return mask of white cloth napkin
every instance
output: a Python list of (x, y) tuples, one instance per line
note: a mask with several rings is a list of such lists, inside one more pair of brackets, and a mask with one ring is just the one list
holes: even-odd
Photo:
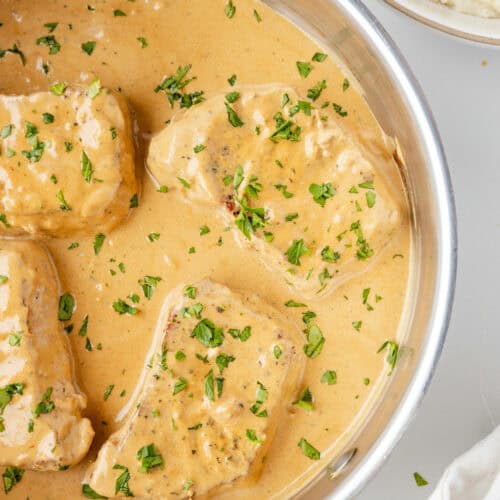
[(488, 436), (463, 455), (457, 458), (445, 471), (436, 489), (428, 500), (500, 500), (500, 426)]

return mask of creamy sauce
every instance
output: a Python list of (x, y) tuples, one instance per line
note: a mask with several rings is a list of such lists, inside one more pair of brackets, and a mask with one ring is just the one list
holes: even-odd
[[(97, 76), (105, 87), (120, 90), (135, 111), (139, 141), (136, 165), (142, 190), (138, 205), (124, 223), (108, 234), (97, 257), (93, 248), (95, 235), (48, 241), (65, 292), (71, 292), (76, 301), (71, 342), (79, 385), (88, 398), (86, 414), (91, 420), (96, 434), (91, 452), (80, 464), (64, 472), (46, 473), (28, 471), (9, 495), (13, 498), (78, 498), (86, 470), (109, 435), (119, 429), (127, 412), (135, 405), (134, 390), (144, 368), (165, 295), (177, 285), (197, 281), (207, 276), (234, 289), (251, 290), (301, 326), (303, 308), (285, 308), (284, 303), (290, 299), (303, 300), (257, 258), (254, 248), (238, 244), (224, 221), (203, 205), (185, 203), (183, 191), (175, 188), (163, 193), (143, 169), (147, 145), (152, 135), (162, 130), (173, 113), (164, 93), (152, 90), (180, 66), (193, 65), (190, 74), (198, 78), (189, 84), (187, 91), (203, 90), (208, 97), (228, 89), (228, 79), (235, 73), (239, 85), (279, 83), (293, 86), (302, 97), (317, 82), (325, 79), (328, 85), (318, 102), (330, 100), (349, 112), (345, 117), (336, 116), (339, 124), (373, 158), (391, 147), (352, 81), (348, 91), (343, 91), (345, 75), (337, 68), (332, 53), (324, 62), (312, 62), (313, 72), (305, 79), (297, 71), (296, 61), (310, 61), (313, 54), (322, 50), (304, 34), (262, 4), (248, 0), (235, 2), (236, 12), (232, 19), (226, 18), (223, 1), (204, 0), (148, 1), (103, 1), (95, 4), (95, 11), (80, 2), (35, 3), (22, 0), (0, 0), (0, 50), (18, 46), (27, 58), (23, 67), (19, 55), (9, 52), (0, 60), (0, 94), (24, 94), (46, 89), (56, 81), (89, 84)], [(250, 490), (231, 490), (229, 498), (289, 497), (329, 461), (356, 430), (387, 380), (386, 353), (376, 354), (383, 341), (395, 339), (405, 298), (409, 260), (409, 227), (405, 217), (373, 266), (346, 282), (325, 298), (307, 299), (308, 309), (317, 313), (317, 323), (327, 340), (319, 357), (308, 360), (300, 389), (308, 386), (314, 396), (314, 412), (294, 407), (282, 417), (257, 484)], [(133, 304), (128, 295), (139, 294), (138, 315), (118, 315), (111, 306), (118, 298)], [(49, 35), (44, 23), (59, 23), (52, 34), (60, 45), (59, 53), (49, 55), (49, 47), (36, 44), (37, 38)], [(147, 275), (161, 277), (150, 301), (144, 297), (139, 282)], [(321, 452), (322, 460), (310, 461), (296, 444), (304, 437)], [(326, 370), (336, 370), (337, 382), (334, 386), (319, 381)], [(82, 51), (81, 44), (90, 41), (97, 42), (91, 56)], [(87, 336), (77, 335), (85, 315), (89, 315)], [(108, 386), (115, 385), (105, 401), (103, 395)], [(200, 227), (207, 225), (211, 231), (200, 236)], [(389, 169), (397, 168), (391, 160), (385, 162)], [(79, 244), (78, 248), (67, 249), (73, 241)], [(363, 291), (369, 289), (370, 293), (364, 302)], [(113, 14), (117, 8), (127, 16)], [(254, 8), (263, 21), (255, 19)]]

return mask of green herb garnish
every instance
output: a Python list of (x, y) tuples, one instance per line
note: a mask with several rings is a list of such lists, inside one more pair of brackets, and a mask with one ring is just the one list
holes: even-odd
[(304, 78), (305, 78), (309, 75), (313, 68), (313, 67), (310, 63), (306, 62), (297, 61), (296, 64), (298, 70), (300, 75)]
[(96, 42), (94, 41), (88, 41), (86, 42), (81, 44), (81, 48), (88, 56), (92, 55), (96, 45)]
[(71, 320), (75, 304), (74, 298), (70, 293), (65, 293), (60, 296), (58, 310), (58, 319), (61, 321), (67, 321)]
[(163, 459), (161, 455), (155, 448), (154, 444), (150, 444), (145, 446), (138, 450), (136, 457), (141, 463), (140, 471), (144, 473), (149, 473), (152, 468), (164, 465), (163, 464)]
[(337, 382), (337, 376), (336, 371), (332, 370), (326, 370), (323, 374), (320, 379), (321, 383), (331, 385), (335, 385)]
[(301, 438), (299, 442), (298, 441), (298, 445), (301, 449), (303, 454), (307, 457), (312, 460), (319, 460), (320, 458), (320, 452), (304, 438)]
[(310, 254), (310, 251), (302, 238), (298, 240), (294, 240), (291, 245), (285, 253), (289, 262), (294, 265), (301, 266), (300, 258), (306, 254)]

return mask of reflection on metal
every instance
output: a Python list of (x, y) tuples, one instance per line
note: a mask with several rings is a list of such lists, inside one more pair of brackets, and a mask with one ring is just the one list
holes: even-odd
[(327, 467), (328, 476), (331, 481), (335, 479), (344, 472), (346, 468), (352, 459), (356, 454), (358, 450), (357, 447), (349, 450), (344, 453), (336, 460)]

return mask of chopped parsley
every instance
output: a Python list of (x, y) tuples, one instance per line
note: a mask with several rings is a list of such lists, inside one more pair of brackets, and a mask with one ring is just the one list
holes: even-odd
[(288, 307), (294, 308), (307, 307), (307, 305), (306, 304), (297, 302), (293, 300), (287, 300), (289, 301), (285, 302), (285, 306)]
[(193, 149), (194, 153), (199, 153), (206, 149), (206, 146), (202, 144), (198, 144), (200, 145), (196, 145)]
[(234, 74), (227, 80), (230, 85), (230, 86), (234, 86), (236, 83), (237, 79), (237, 75), (235, 74)]
[(5, 214), (4, 213), (0, 213), (0, 222), (3, 224), (5, 228), (9, 228), (11, 227), (7, 220), (7, 218)]
[(324, 207), (327, 200), (331, 198), (335, 195), (336, 190), (331, 183), (315, 184), (314, 183), (309, 186), (309, 192), (313, 195), (313, 200), (317, 203), (322, 207)]
[(228, 332), (233, 338), (238, 339), (243, 342), (245, 342), (250, 338), (251, 334), (251, 327), (249, 326), (245, 326), (242, 330), (233, 328), (229, 329), (228, 328)]
[(86, 336), (88, 330), (88, 326), (89, 316), (87, 315), (85, 315), (82, 321), (82, 324), (78, 332), (78, 335), (84, 337), (82, 336)]
[(58, 22), (47, 22), (49, 23), (45, 23), (43, 26), (48, 29), (49, 33), (52, 33), (57, 28), (58, 24)]
[(159, 240), (160, 236), (160, 233), (158, 233), (152, 232), (154, 233), (149, 233), (147, 237), (148, 237), (149, 241), (152, 242)]
[(38, 403), (33, 411), (34, 416), (37, 418), (42, 414), (47, 414), (52, 412), (55, 408), (55, 403), (50, 399), (52, 395), (53, 389), (52, 387), (48, 387), (42, 397), (41, 401)]
[(314, 409), (312, 392), (311, 394), (309, 387), (306, 387), (297, 401), (293, 402), (293, 405), (297, 406), (304, 409), (308, 411), (312, 411)]
[(126, 314), (135, 315), (139, 312), (137, 308), (130, 305), (125, 301), (121, 299), (117, 299), (112, 305), (113, 309), (121, 315)]
[(104, 241), (106, 237), (103, 233), (99, 233), (95, 236), (93, 245), (94, 253), (97, 256), (100, 252), (102, 248)]
[(344, 110), (342, 106), (336, 103), (333, 103), (332, 105), (334, 110), (338, 115), (342, 117), (346, 117), (348, 114), (349, 113), (345, 110)]
[(49, 87), (49, 89), (54, 95), (58, 96), (62, 96), (67, 86), (68, 85), (64, 82), (58, 82)]
[(184, 289), (184, 295), (189, 298), (194, 299), (196, 298), (197, 292), (197, 288), (191, 285), (187, 285)]
[(57, 54), (60, 50), (61, 46), (53, 35), (49, 35), (41, 37), (40, 37), (36, 40), (36, 44), (39, 45), (43, 45), (48, 47), (49, 49), (49, 55), (53, 55)]
[(300, 258), (306, 254), (310, 254), (310, 251), (302, 238), (298, 240), (294, 240), (290, 246), (285, 253), (289, 262), (294, 265), (301, 266)]
[(47, 124), (53, 123), (55, 118), (53, 114), (46, 112), (42, 114), (42, 118), (44, 123)]
[(189, 182), (184, 179), (180, 177), (177, 177), (178, 180), (183, 187), (187, 189), (190, 189), (191, 186)]
[(287, 186), (283, 184), (275, 184), (274, 187), (283, 194), (284, 197), (288, 199), (294, 196), (293, 193), (287, 191)]
[(136, 40), (141, 44), (141, 48), (145, 48), (148, 47), (148, 43), (146, 38), (141, 36), (139, 37), (137, 37)]
[(307, 457), (312, 460), (319, 460), (320, 458), (320, 452), (304, 438), (301, 438), (298, 443), (298, 445), (301, 449), (303, 454)]
[(189, 318), (194, 317), (197, 319), (201, 319), (201, 311), (202, 313), (204, 307), (201, 303), (197, 303), (192, 306), (188, 307), (184, 307), (179, 311), (179, 315), (180, 319), (188, 317)]
[(216, 360), (216, 364), (219, 369), (220, 373), (222, 374), (225, 368), (227, 368), (231, 362), (235, 361), (235, 357), (231, 355), (228, 355), (224, 353), (221, 353), (217, 355)]
[(140, 471), (144, 473), (149, 473), (152, 468), (164, 465), (163, 464), (163, 459), (161, 455), (155, 448), (154, 444), (150, 444), (143, 447), (137, 451), (136, 458), (141, 462)]
[(226, 95), (226, 100), (231, 104), (237, 101), (240, 97), (240, 93), (236, 91), (234, 91), (227, 94)]
[(13, 329), (9, 336), (9, 345), (13, 347), (15, 347), (20, 346), (22, 338), (23, 332), (21, 331), (15, 331)]
[(93, 499), (107, 499), (108, 497), (101, 495), (94, 490), (87, 484), (85, 483), (86, 484), (82, 484), (82, 493), (86, 498)]
[(81, 48), (88, 56), (92, 55), (96, 45), (96, 42), (94, 41), (88, 41), (86, 42), (81, 44)]
[(326, 60), (328, 56), (328, 55), (324, 53), (317, 52), (312, 56), (312, 60), (316, 62), (322, 62)]
[(325, 262), (332, 263), (336, 263), (340, 258), (341, 257), (339, 253), (333, 250), (333, 248), (327, 245), (322, 249), (321, 254), (322, 260)]
[(64, 194), (62, 190), (59, 190), (56, 194), (56, 199), (58, 200), (60, 204), (59, 208), (63, 211), (71, 211), (71, 207), (67, 202), (65, 199)]
[(186, 358), (186, 354), (182, 351), (177, 351), (175, 355), (175, 359), (178, 361), (184, 361)]
[(334, 278), (333, 277), (333, 275), (331, 275), (326, 267), (325, 267), (321, 273), (318, 276), (321, 287), (320, 291), (324, 289), (326, 281), (326, 280)]
[(180, 102), (180, 108), (189, 108), (204, 101), (205, 99), (203, 91), (196, 91), (192, 93), (185, 93), (184, 88), (191, 82), (197, 78), (195, 77), (185, 79), (192, 67), (190, 63), (188, 66), (178, 68), (176, 74), (165, 78), (154, 90), (156, 93), (164, 91), (171, 106), (173, 108), (176, 101)]
[(4, 139), (10, 136), (14, 127), (14, 125), (13, 124), (9, 124), (4, 126), (0, 129), (0, 138)]
[(368, 299), (371, 291), (371, 288), (364, 288), (362, 292), (362, 302), (364, 306), (365, 304), (368, 311), (373, 311), (374, 309), (372, 305), (368, 303)]
[[(255, 208), (248, 206), (248, 198), (244, 195), (242, 199), (234, 198), (240, 207), (240, 211), (235, 220), (235, 224), (249, 241), (251, 239), (251, 235), (259, 229), (264, 227), (266, 225), (265, 212), (264, 208), (259, 207)], [(235, 189), (236, 187), (236, 174), (235, 176)], [(256, 192), (251, 190), (250, 192)]]
[(322, 92), (327, 88), (326, 80), (323, 80), (318, 82), (315, 86), (307, 90), (307, 97), (313, 101), (315, 101), (320, 97)]
[(81, 160), (81, 169), (82, 175), (85, 181), (85, 182), (90, 183), (93, 173), (93, 166), (85, 151), (82, 151)]
[(227, 103), (229, 102), (224, 102), (226, 108), (228, 120), (232, 126), (236, 128), (241, 127), (245, 124), (244, 123), (233, 108)]
[(356, 254), (357, 258), (360, 260), (365, 260), (373, 256), (375, 252), (371, 248), (369, 244), (364, 237), (361, 227), (360, 221), (359, 220), (351, 224), (350, 231), (354, 233), (357, 237), (356, 244), (358, 248)]
[(428, 483), (418, 472), (414, 472), (413, 474), (415, 482), (418, 487), (420, 487), (428, 485)]
[(331, 385), (335, 385), (337, 382), (337, 376), (336, 371), (332, 370), (326, 370), (323, 374), (320, 379), (321, 383)]
[(130, 198), (129, 203), (129, 209), (136, 208), (139, 206), (138, 194), (136, 193)]
[(187, 388), (188, 384), (188, 381), (184, 377), (180, 377), (174, 386), (173, 393), (174, 396), (183, 391)]
[(383, 352), (381, 351), (387, 350), (386, 362), (389, 364), (390, 368), (388, 375), (391, 375), (395, 367), (398, 358), (399, 350), (399, 346), (395, 341), (386, 340), (380, 347), (377, 352), (378, 353)]
[(289, 116), (292, 117), (298, 113), (301, 112), (305, 115), (307, 116), (311, 116), (311, 103), (310, 103), (306, 101), (299, 100), (295, 105), (289, 108)]
[(373, 208), (376, 202), (376, 193), (373, 191), (367, 191), (365, 195), (368, 208)]
[(261, 409), (263, 404), (267, 401), (268, 396), (268, 392), (264, 385), (261, 382), (257, 381), (256, 402), (250, 407), (250, 411), (258, 417), (267, 417), (268, 413), (266, 409)]
[(346, 78), (344, 78), (342, 86), (343, 92), (345, 92), (350, 86), (349, 80)]
[(310, 63), (306, 62), (297, 61), (296, 64), (298, 70), (300, 75), (304, 78), (305, 78), (309, 75), (313, 68), (313, 67)]
[(131, 476), (128, 468), (124, 466), (119, 464), (114, 464), (113, 469), (117, 470), (121, 470), (123, 471), (116, 480), (115, 485), (115, 496), (119, 493), (123, 493), (127, 497), (132, 497), (134, 496), (130, 489), (128, 482), (129, 482)]
[(228, 19), (232, 19), (234, 17), (236, 10), (236, 8), (232, 0), (228, 0), (225, 7), (225, 14)]
[(3, 471), (2, 476), (3, 484), (5, 493), (8, 494), (12, 490), (14, 486), (20, 482), (22, 478), (25, 470), (18, 467), (13, 466), (9, 466)]
[(26, 58), (24, 54), (19, 48), (16, 44), (12, 44), (14, 45), (10, 48), (4, 50), (0, 49), (0, 59), (4, 57), (6, 53), (11, 53), (19, 56), (20, 59), (23, 66), (26, 64)]
[(358, 321), (353, 321), (352, 324), (353, 328), (357, 331), (359, 332), (361, 329), (362, 325), (362, 321)]
[(302, 129), (291, 120), (285, 120), (281, 112), (277, 112), (273, 118), (275, 121), (276, 129), (270, 137), (273, 142), (277, 142), (279, 139), (288, 140), (292, 142), (296, 142), (300, 141), (301, 133)]
[(321, 329), (315, 324), (309, 323), (305, 331), (307, 340), (308, 343), (304, 345), (303, 349), (305, 353), (309, 358), (313, 359), (318, 356), (321, 352), (326, 341), (322, 334)]
[(104, 392), (103, 397), (104, 401), (108, 401), (107, 400), (111, 394), (114, 388), (114, 384), (111, 384), (107, 386)]
[(12, 401), (13, 397), (17, 394), (22, 395), (24, 389), (25, 383), (12, 383), (0, 388), (0, 416), (8, 404)]
[(214, 383), (214, 379), (213, 370), (211, 369), (208, 373), (205, 379), (204, 389), (205, 393), (205, 394), (210, 401), (215, 401)]
[[(101, 88), (101, 82), (99, 78), (95, 78), (90, 84), (88, 89), (87, 90), (86, 94), (89, 98), (94, 99), (100, 94)], [(116, 139), (116, 129), (113, 127), (111, 130), (112, 135), (112, 139)]]
[(282, 355), (282, 350), (279, 345), (275, 345), (273, 348), (273, 352), (274, 356), (278, 361)]
[(307, 326), (315, 317), (316, 319), (317, 315), (315, 312), (311, 311), (307, 311), (302, 313), (302, 320)]
[(115, 9), (114, 12), (114, 17), (125, 17), (126, 15), (126, 13), (121, 10), (117, 9)]
[(200, 228), (199, 232), (200, 236), (206, 235), (206, 234), (210, 233), (210, 228), (206, 225), (205, 225), (201, 227)]
[(190, 336), (192, 337), (196, 337), (199, 341), (202, 344), (206, 347), (215, 347), (220, 346), (223, 342), (224, 338), (223, 329), (215, 326), (214, 323), (207, 319), (202, 319), (194, 328)]
[(61, 321), (67, 321), (71, 320), (71, 319), (75, 305), (75, 300), (73, 296), (69, 293), (65, 293), (60, 296), (59, 300), (58, 311), (58, 319)]
[(146, 275), (143, 279), (138, 281), (142, 289), (145, 299), (151, 300), (155, 289), (158, 284), (162, 279), (161, 277), (157, 276), (152, 276)]
[(263, 442), (263, 440), (259, 439), (253, 429), (246, 429), (246, 437), (251, 441), (257, 444), (262, 444)]

